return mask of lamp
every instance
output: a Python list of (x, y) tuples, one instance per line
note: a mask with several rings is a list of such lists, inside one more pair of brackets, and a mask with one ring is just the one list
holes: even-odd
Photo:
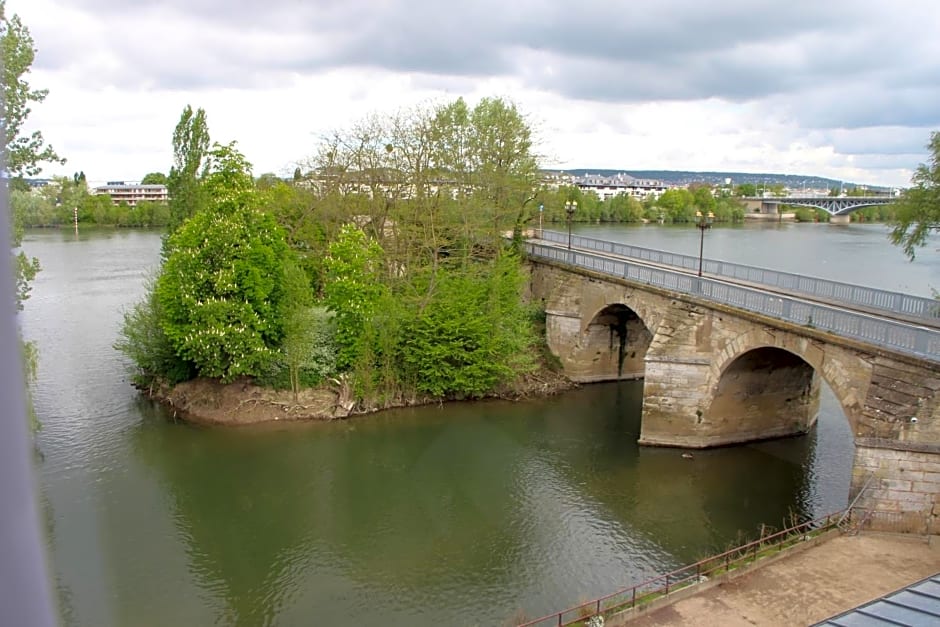
[(700, 242), (699, 263), (698, 276), (702, 277), (703, 255), (704, 234), (707, 229), (711, 228), (714, 218), (714, 214), (710, 211), (704, 216), (701, 211), (696, 211), (696, 225), (700, 230)]
[(568, 227), (568, 250), (571, 250), (571, 224), (573, 216), (577, 208), (577, 201), (572, 200), (570, 201), (566, 201), (565, 206), (565, 210), (567, 219)]

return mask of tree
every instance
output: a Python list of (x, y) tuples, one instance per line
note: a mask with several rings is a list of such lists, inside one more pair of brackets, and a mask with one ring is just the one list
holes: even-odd
[(365, 326), (369, 323), (386, 288), (382, 281), (382, 249), (374, 240), (370, 240), (361, 229), (352, 225), (343, 226), (336, 240), (330, 244), (328, 255), (325, 260), (326, 280), (324, 287), (324, 301), (327, 308), (336, 315), (338, 353), (337, 364), (340, 369), (347, 368), (355, 362), (362, 349), (361, 340)]
[(260, 212), (254, 205), (250, 165), (233, 145), (215, 147), (209, 155), (209, 169), (205, 176), (205, 188), (211, 191), (212, 204), (191, 216), (166, 240), (164, 265), (155, 290), (162, 316), (162, 329), (178, 357), (192, 364), (199, 375), (230, 381), (240, 375), (257, 376), (265, 372), (276, 357), (283, 331), (284, 268), (292, 253), (287, 246), (284, 233), (271, 215)]
[(895, 217), (892, 222), (893, 226), (890, 236), (892, 243), (901, 247), (906, 255), (913, 261), (915, 254), (915, 248), (925, 246), (929, 233), (940, 230), (940, 132), (934, 131), (927, 146), (930, 153), (927, 163), (920, 163), (912, 178), (912, 187), (904, 192), (900, 200), (895, 203)]
[(168, 181), (167, 175), (161, 172), (152, 172), (145, 175), (141, 181), (141, 184), (146, 185), (167, 185)]
[(42, 102), (48, 94), (47, 90), (33, 90), (24, 77), (29, 72), (36, 53), (33, 40), (28, 29), (15, 14), (8, 18), (6, 14), (5, 0), (0, 0), (0, 46), (2, 50), (2, 70), (0, 84), (0, 124), (3, 128), (6, 151), (6, 169), (14, 178), (37, 175), (41, 170), (40, 164), (45, 162), (64, 164), (65, 160), (59, 157), (51, 145), (46, 144), (41, 132), (37, 131), (27, 135), (21, 134), (23, 124), (31, 111), (30, 104)]
[(201, 179), (204, 172), (203, 163), (210, 146), (210, 140), (205, 111), (200, 108), (194, 113), (189, 104), (184, 109), (173, 135), (174, 164), (167, 179), (168, 192), (170, 199), (170, 222), (168, 226), (168, 233), (172, 233), (189, 217), (193, 215), (206, 205), (206, 196), (201, 186)]

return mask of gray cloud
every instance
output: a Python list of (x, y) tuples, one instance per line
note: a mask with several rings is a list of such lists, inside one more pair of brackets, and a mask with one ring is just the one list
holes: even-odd
[[(590, 0), (575, 5), (524, 0), (520, 2), (441, 3), (436, 0), (375, 2), (360, 0), (237, 2), (218, 0), (170, 0), (133, 4), (122, 0), (73, 0), (71, 6), (85, 9), (109, 23), (105, 41), (84, 42), (73, 33), (45, 42), (40, 62), (47, 69), (75, 69), (84, 63), (76, 49), (84, 43), (110, 57), (111, 65), (89, 66), (88, 83), (132, 88), (171, 89), (268, 86), (297, 75), (347, 67), (365, 67), (437, 77), (517, 76), (527, 86), (586, 101), (632, 102), (718, 98), (739, 103), (791, 94), (790, 115), (809, 126), (933, 125), (940, 122), (935, 91), (927, 87), (940, 82), (940, 56), (934, 34), (940, 30), (940, 14), (931, 0), (901, 0), (888, 7), (876, 0), (790, 0), (726, 0), (704, 3), (694, 0), (665, 0), (627, 4)], [(869, 93), (841, 99), (827, 93), (832, 85), (868, 83)]]
[[(282, 87), (300, 78), (365, 69), (410, 76), (411, 88), (467, 94), (479, 89), (481, 79), (500, 78), (500, 83), (581, 105), (598, 104), (562, 131), (644, 134), (647, 130), (616, 114), (616, 105), (666, 101), (731, 103), (740, 114), (716, 131), (728, 135), (737, 121), (746, 128), (742, 146), (764, 140), (783, 149), (795, 144), (831, 148), (839, 156), (855, 156), (875, 169), (902, 168), (920, 160), (929, 130), (940, 127), (940, 7), (935, 0), (733, 0), (639, 0), (629, 3), (601, 0), (567, 3), (533, 0), (445, 3), (438, 0), (268, 0), (263, 3), (240, 0), (48, 0), (61, 2), (63, 15), (28, 21), (40, 50), (35, 66), (86, 90), (187, 93)], [(32, 0), (9, 0), (11, 10)]]

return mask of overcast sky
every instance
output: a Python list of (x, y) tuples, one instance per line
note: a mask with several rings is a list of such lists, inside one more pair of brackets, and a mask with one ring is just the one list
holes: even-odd
[(312, 154), (319, 137), (369, 114), (463, 97), (472, 103), (484, 96), (510, 97), (533, 123), (546, 167), (747, 171), (823, 176), (870, 184), (907, 185), (914, 167), (925, 159), (930, 130), (940, 130), (940, 3), (935, 0), (581, 0), (564, 3), (548, 0), (203, 0), (8, 0), (7, 11), (18, 13), (32, 32), (38, 52), (29, 80), (33, 87), (50, 89), (47, 101), (35, 107), (30, 120), (68, 161), (65, 167), (46, 168), (45, 174), (85, 171), (90, 181), (139, 180), (145, 173), (170, 169), (172, 130), (185, 104), (206, 109), (212, 138), (223, 143), (236, 139), (257, 173), (291, 173), (296, 162)]

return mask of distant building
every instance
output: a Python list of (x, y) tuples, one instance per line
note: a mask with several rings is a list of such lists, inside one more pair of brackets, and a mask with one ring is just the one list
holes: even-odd
[(117, 205), (123, 202), (130, 206), (135, 206), (139, 201), (168, 202), (168, 193), (166, 185), (156, 184), (127, 183), (123, 181), (110, 181), (105, 185), (94, 188), (93, 193), (110, 195), (113, 204)]
[(582, 190), (595, 192), (603, 200), (622, 194), (636, 198), (643, 199), (649, 196), (658, 197), (669, 188), (664, 181), (649, 179), (639, 179), (624, 173), (611, 176), (603, 176), (587, 174), (580, 177), (575, 177), (574, 184)]
[(31, 189), (35, 189), (33, 190), (44, 188), (52, 183), (52, 179), (42, 178), (28, 178), (24, 179)]

